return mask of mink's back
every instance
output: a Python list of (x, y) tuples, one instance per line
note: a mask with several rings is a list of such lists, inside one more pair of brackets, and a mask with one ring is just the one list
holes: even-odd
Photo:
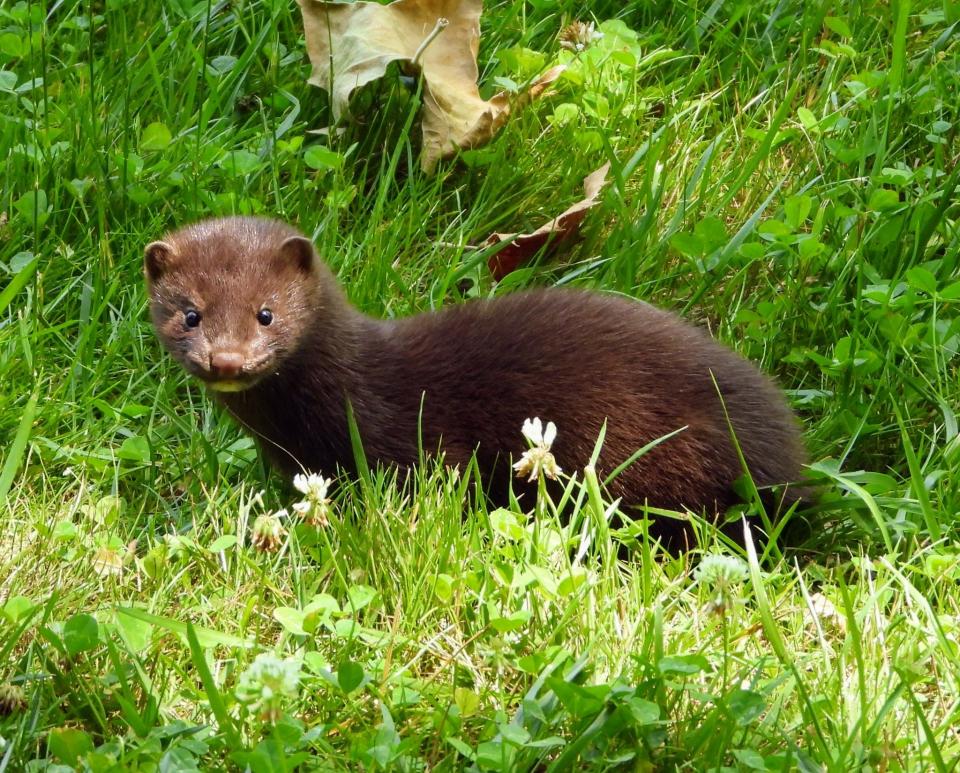
[(645, 444), (682, 427), (688, 428), (644, 455), (617, 479), (612, 490), (629, 504), (649, 503), (665, 507), (720, 507), (732, 501), (730, 485), (742, 472), (723, 409), (725, 405), (749, 469), (759, 486), (797, 481), (804, 458), (799, 428), (779, 389), (749, 362), (712, 340), (708, 334), (670, 313), (634, 300), (600, 293), (553, 289), (522, 292), (489, 301), (478, 301), (382, 324), (362, 355), (366, 399), (389, 410), (365, 427), (359, 415), (361, 432), (374, 457), (401, 463), (415, 462), (418, 419), (422, 421), (423, 444), (428, 453), (441, 445), (448, 461), (466, 463), (475, 447), (481, 468), (499, 466), (501, 489), (505, 483), (502, 457), (508, 452), (516, 458), (526, 448), (519, 428), (528, 416), (555, 422), (559, 430), (553, 450), (563, 470), (574, 473), (588, 461), (604, 422), (608, 424), (599, 469), (608, 473)]

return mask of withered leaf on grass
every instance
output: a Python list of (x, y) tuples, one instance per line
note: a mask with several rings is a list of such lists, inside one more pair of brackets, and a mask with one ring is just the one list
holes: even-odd
[[(481, 0), (398, 0), (385, 6), (374, 2), (341, 3), (323, 0), (298, 0), (303, 14), (307, 49), (313, 68), (309, 82), (331, 92), (334, 121), (349, 113), (348, 104), (352, 91), (384, 75), (391, 61), (419, 68), (424, 81), (423, 147), (420, 166), (431, 173), (440, 159), (489, 141), (514, 109), (540, 95), (560, 74), (564, 67), (556, 67), (544, 73), (520, 95), (512, 99), (502, 91), (487, 101), (481, 98), (477, 86), (478, 70), (476, 60), (479, 41), (479, 22), (482, 6)], [(447, 20), (445, 28), (436, 30), (439, 20)]]
[(586, 214), (597, 202), (600, 193), (605, 186), (610, 164), (606, 163), (583, 179), (584, 198), (570, 207), (561, 214), (531, 233), (525, 234), (510, 234), (494, 233), (486, 239), (485, 245), (490, 246), (503, 242), (510, 242), (488, 260), (488, 265), (495, 279), (499, 280), (521, 265), (546, 245), (551, 251), (580, 232), (580, 226)]

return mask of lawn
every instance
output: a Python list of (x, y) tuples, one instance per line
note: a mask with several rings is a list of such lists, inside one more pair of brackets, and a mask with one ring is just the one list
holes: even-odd
[[(482, 94), (513, 88), (562, 60), (571, 66), (548, 93), (513, 116), (493, 140), (423, 174), (420, 168), (420, 89), (392, 73), (356, 93), (345, 131), (326, 134), (331, 105), (310, 77), (299, 8), (289, 0), (9, 2), (0, 8), (0, 771), (342, 770), (954, 770), (960, 763), (960, 436), (960, 286), (957, 187), (960, 8), (953, 0), (593, 2), (504, 0), (484, 9), (479, 57)], [(756, 550), (731, 545), (702, 523), (694, 550), (670, 555), (646, 537), (643, 522), (610, 527), (608, 497), (579, 470), (564, 512), (545, 496), (522, 511), (493, 510), (473, 492), (472, 473), (428, 462), (407, 478), (378, 468), (337, 488), (323, 525), (282, 517), (274, 539), (263, 539), (264, 517), (293, 506), (299, 494), (260, 461), (253, 443), (161, 349), (148, 322), (141, 267), (144, 245), (186, 221), (229, 212), (283, 217), (311, 235), (356, 304), (371, 315), (398, 316), (532, 286), (567, 285), (624, 293), (677, 311), (776, 376), (802, 420), (821, 501)], [(610, 179), (577, 239), (493, 282), (487, 236), (533, 230), (581, 198), (583, 177), (609, 161)], [(595, 21), (603, 34), (577, 55), (559, 48), (558, 33), (577, 18)]]

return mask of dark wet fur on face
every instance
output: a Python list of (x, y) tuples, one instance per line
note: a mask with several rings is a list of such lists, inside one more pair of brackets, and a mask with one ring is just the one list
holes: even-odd
[[(204, 364), (217, 347), (237, 348), (249, 356), (243, 391), (215, 393), (233, 415), (255, 434), (269, 459), (287, 475), (306, 469), (331, 474), (338, 467), (354, 470), (345, 407), (349, 398), (369, 461), (410, 467), (418, 461), (418, 422), (422, 419), (422, 446), (428, 453), (442, 448), (447, 463), (465, 466), (474, 451), (493, 503), (504, 504), (511, 479), (508, 457), (517, 458), (527, 447), (519, 429), (528, 416), (555, 422), (559, 430), (552, 452), (565, 472), (579, 471), (588, 460), (605, 419), (608, 429), (598, 468), (601, 478), (647, 443), (680, 428), (687, 428), (640, 458), (611, 484), (610, 493), (627, 504), (716, 513), (737, 500), (731, 485), (742, 473), (718, 392), (718, 387), (753, 479), (760, 487), (797, 481), (805, 458), (798, 425), (780, 390), (746, 360), (672, 314), (634, 300), (599, 293), (557, 289), (534, 290), (391, 321), (369, 318), (350, 306), (331, 273), (302, 240), (280, 248), (297, 231), (273, 221), (231, 217), (190, 226), (163, 238), (175, 254), (146, 265), (154, 324), (166, 348), (195, 376), (216, 381)], [(184, 303), (200, 304), (204, 334), (197, 337), (183, 323)], [(269, 327), (257, 326), (256, 310), (269, 303), (275, 319)], [(659, 536), (682, 538), (684, 531), (673, 521), (660, 523)], [(533, 490), (514, 480), (514, 488), (530, 499)]]

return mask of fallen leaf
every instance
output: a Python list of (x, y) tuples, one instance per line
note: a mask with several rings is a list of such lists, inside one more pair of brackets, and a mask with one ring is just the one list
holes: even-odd
[(298, 0), (303, 14), (307, 51), (313, 67), (309, 82), (331, 93), (334, 122), (349, 114), (349, 98), (354, 90), (384, 75), (391, 61), (421, 72), (424, 82), (423, 146), (420, 166), (430, 174), (439, 160), (489, 141), (504, 123), (511, 111), (541, 95), (565, 68), (553, 67), (531, 83), (523, 93), (512, 97), (501, 91), (489, 100), (481, 99), (477, 85), (478, 71), (476, 60), (479, 42), (479, 20), (482, 8), (481, 0), (398, 0), (385, 6), (374, 2), (342, 3), (323, 0)]
[(609, 161), (583, 179), (584, 198), (570, 207), (561, 214), (531, 233), (525, 234), (510, 234), (494, 233), (485, 240), (485, 246), (491, 246), (504, 242), (510, 242), (488, 260), (488, 266), (494, 277), (498, 281), (517, 268), (546, 245), (552, 250), (578, 233), (581, 224), (588, 211), (597, 203), (598, 197), (605, 185), (609, 166)]
[(92, 563), (92, 567), (95, 573), (101, 576), (117, 575), (121, 575), (123, 571), (124, 556), (118, 551), (108, 547), (102, 547), (97, 549), (93, 557)]
[(837, 609), (830, 599), (818, 592), (811, 595), (810, 604), (806, 609), (808, 624), (815, 625), (817, 620), (828, 625), (820, 627), (833, 627), (841, 633), (845, 633), (847, 624), (845, 618)]
[(447, 100), (447, 95), (455, 93), (456, 83), (436, 77), (432, 80), (425, 77), (426, 85), (424, 105), (425, 113), (422, 124), (423, 138), (422, 168), (428, 173), (432, 172), (439, 160), (452, 156), (459, 150), (477, 147), (488, 142), (505, 123), (512, 111), (519, 109), (543, 94), (565, 69), (566, 65), (558, 65), (544, 72), (521, 93), (512, 97), (505, 92), (500, 92), (487, 101), (480, 99), (476, 86), (476, 50), (474, 47), (472, 62), (473, 71), (472, 94), (468, 96), (460, 90), (461, 102)]

